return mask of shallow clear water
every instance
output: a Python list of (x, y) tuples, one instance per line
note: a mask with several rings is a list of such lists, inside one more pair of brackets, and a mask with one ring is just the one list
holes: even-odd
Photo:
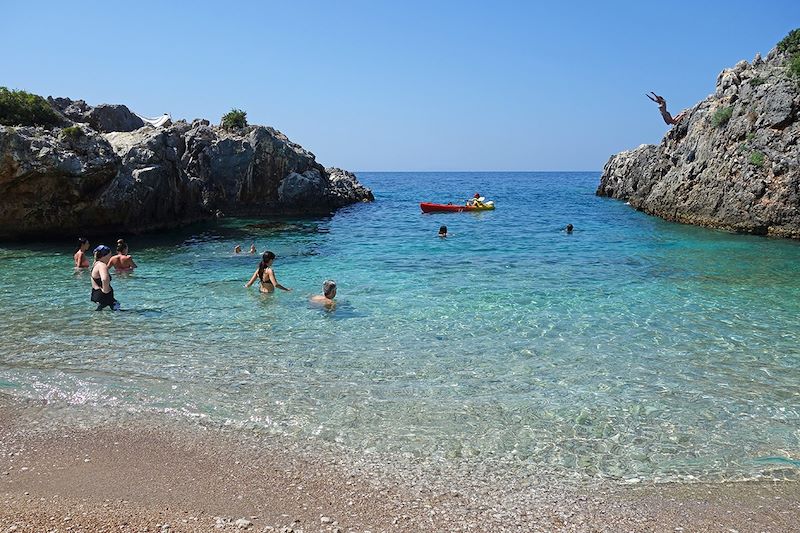
[[(366, 173), (359, 176), (375, 193), (377, 202), (345, 208), (332, 217), (267, 221), (237, 220), (170, 233), (129, 239), (139, 269), (130, 277), (114, 276), (113, 285), (125, 312), (94, 312), (89, 299), (89, 274), (73, 274), (68, 244), (3, 245), (0, 255), (0, 393), (46, 400), (55, 416), (114, 419), (125, 413), (162, 412), (250, 431), (273, 432), (313, 443), (321, 439), (354, 450), (479, 461), (486, 457), (508, 458), (529, 468), (624, 479), (740, 479), (777, 471), (784, 477), (797, 477), (800, 454), (800, 243), (736, 235), (669, 223), (640, 214), (621, 202), (594, 197), (597, 173)], [(231, 254), (235, 243), (276, 251), (275, 274), (294, 292), (265, 295), (242, 286), (256, 268), (257, 257)], [(496, 212), (422, 215), (418, 201), (461, 201), (478, 191), (497, 202)], [(307, 305), (327, 277), (339, 284), (338, 306), (332, 313)], [(446, 241), (435, 236), (442, 223), (453, 233)], [(559, 231), (568, 221), (577, 227), (572, 236)]]

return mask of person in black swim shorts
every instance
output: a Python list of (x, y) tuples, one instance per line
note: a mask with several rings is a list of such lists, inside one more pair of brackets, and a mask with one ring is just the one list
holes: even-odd
[(113, 310), (118, 310), (120, 305), (115, 299), (113, 289), (110, 284), (111, 278), (108, 267), (108, 263), (112, 256), (112, 252), (110, 248), (104, 245), (100, 245), (94, 249), (94, 256), (95, 262), (92, 268), (91, 275), (91, 282), (92, 286), (91, 297), (91, 301), (98, 304), (96, 310), (99, 311), (106, 307), (110, 307)]

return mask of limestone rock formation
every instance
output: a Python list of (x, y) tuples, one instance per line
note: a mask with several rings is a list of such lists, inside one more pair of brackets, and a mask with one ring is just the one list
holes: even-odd
[(732, 68), (723, 70), (717, 80), (715, 93), (696, 105), (668, 132), (659, 145), (646, 145), (612, 156), (604, 168), (597, 194), (629, 201), (634, 208), (669, 220), (748, 233), (800, 238), (800, 120), (800, 82), (786, 70), (790, 55), (774, 48), (764, 60), (758, 54), (751, 63), (742, 60)]
[(94, 129), (101, 132), (123, 132), (136, 130), (144, 126), (144, 121), (133, 113), (125, 105), (101, 104), (90, 110), (87, 115), (89, 125)]
[(252, 126), (233, 132), (209, 125), (207, 120), (178, 121), (168, 127), (154, 128), (149, 126), (134, 128), (133, 114), (124, 106), (87, 106), (85, 102), (51, 98), (50, 102), (74, 125), (68, 128), (0, 127), (0, 238), (136, 232), (172, 227), (220, 216), (324, 213), (351, 203), (375, 199), (353, 174), (337, 169), (325, 169), (310, 153), (273, 128)]

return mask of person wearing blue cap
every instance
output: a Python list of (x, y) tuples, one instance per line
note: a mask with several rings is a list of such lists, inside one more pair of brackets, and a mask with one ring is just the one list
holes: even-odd
[(120, 306), (119, 302), (115, 300), (113, 289), (110, 284), (111, 278), (108, 267), (108, 263), (112, 256), (112, 251), (108, 246), (100, 245), (94, 249), (94, 256), (95, 262), (92, 268), (91, 277), (92, 288), (91, 295), (91, 301), (98, 304), (96, 310), (99, 311), (108, 306), (113, 310), (118, 310)]

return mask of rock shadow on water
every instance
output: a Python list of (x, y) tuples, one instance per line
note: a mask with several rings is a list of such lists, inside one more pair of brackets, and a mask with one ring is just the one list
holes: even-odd
[(254, 232), (259, 235), (273, 235), (277, 233), (289, 232), (299, 234), (308, 234), (329, 233), (329, 228), (316, 222), (304, 222), (290, 221), (273, 220), (246, 224), (242, 229), (250, 234)]

